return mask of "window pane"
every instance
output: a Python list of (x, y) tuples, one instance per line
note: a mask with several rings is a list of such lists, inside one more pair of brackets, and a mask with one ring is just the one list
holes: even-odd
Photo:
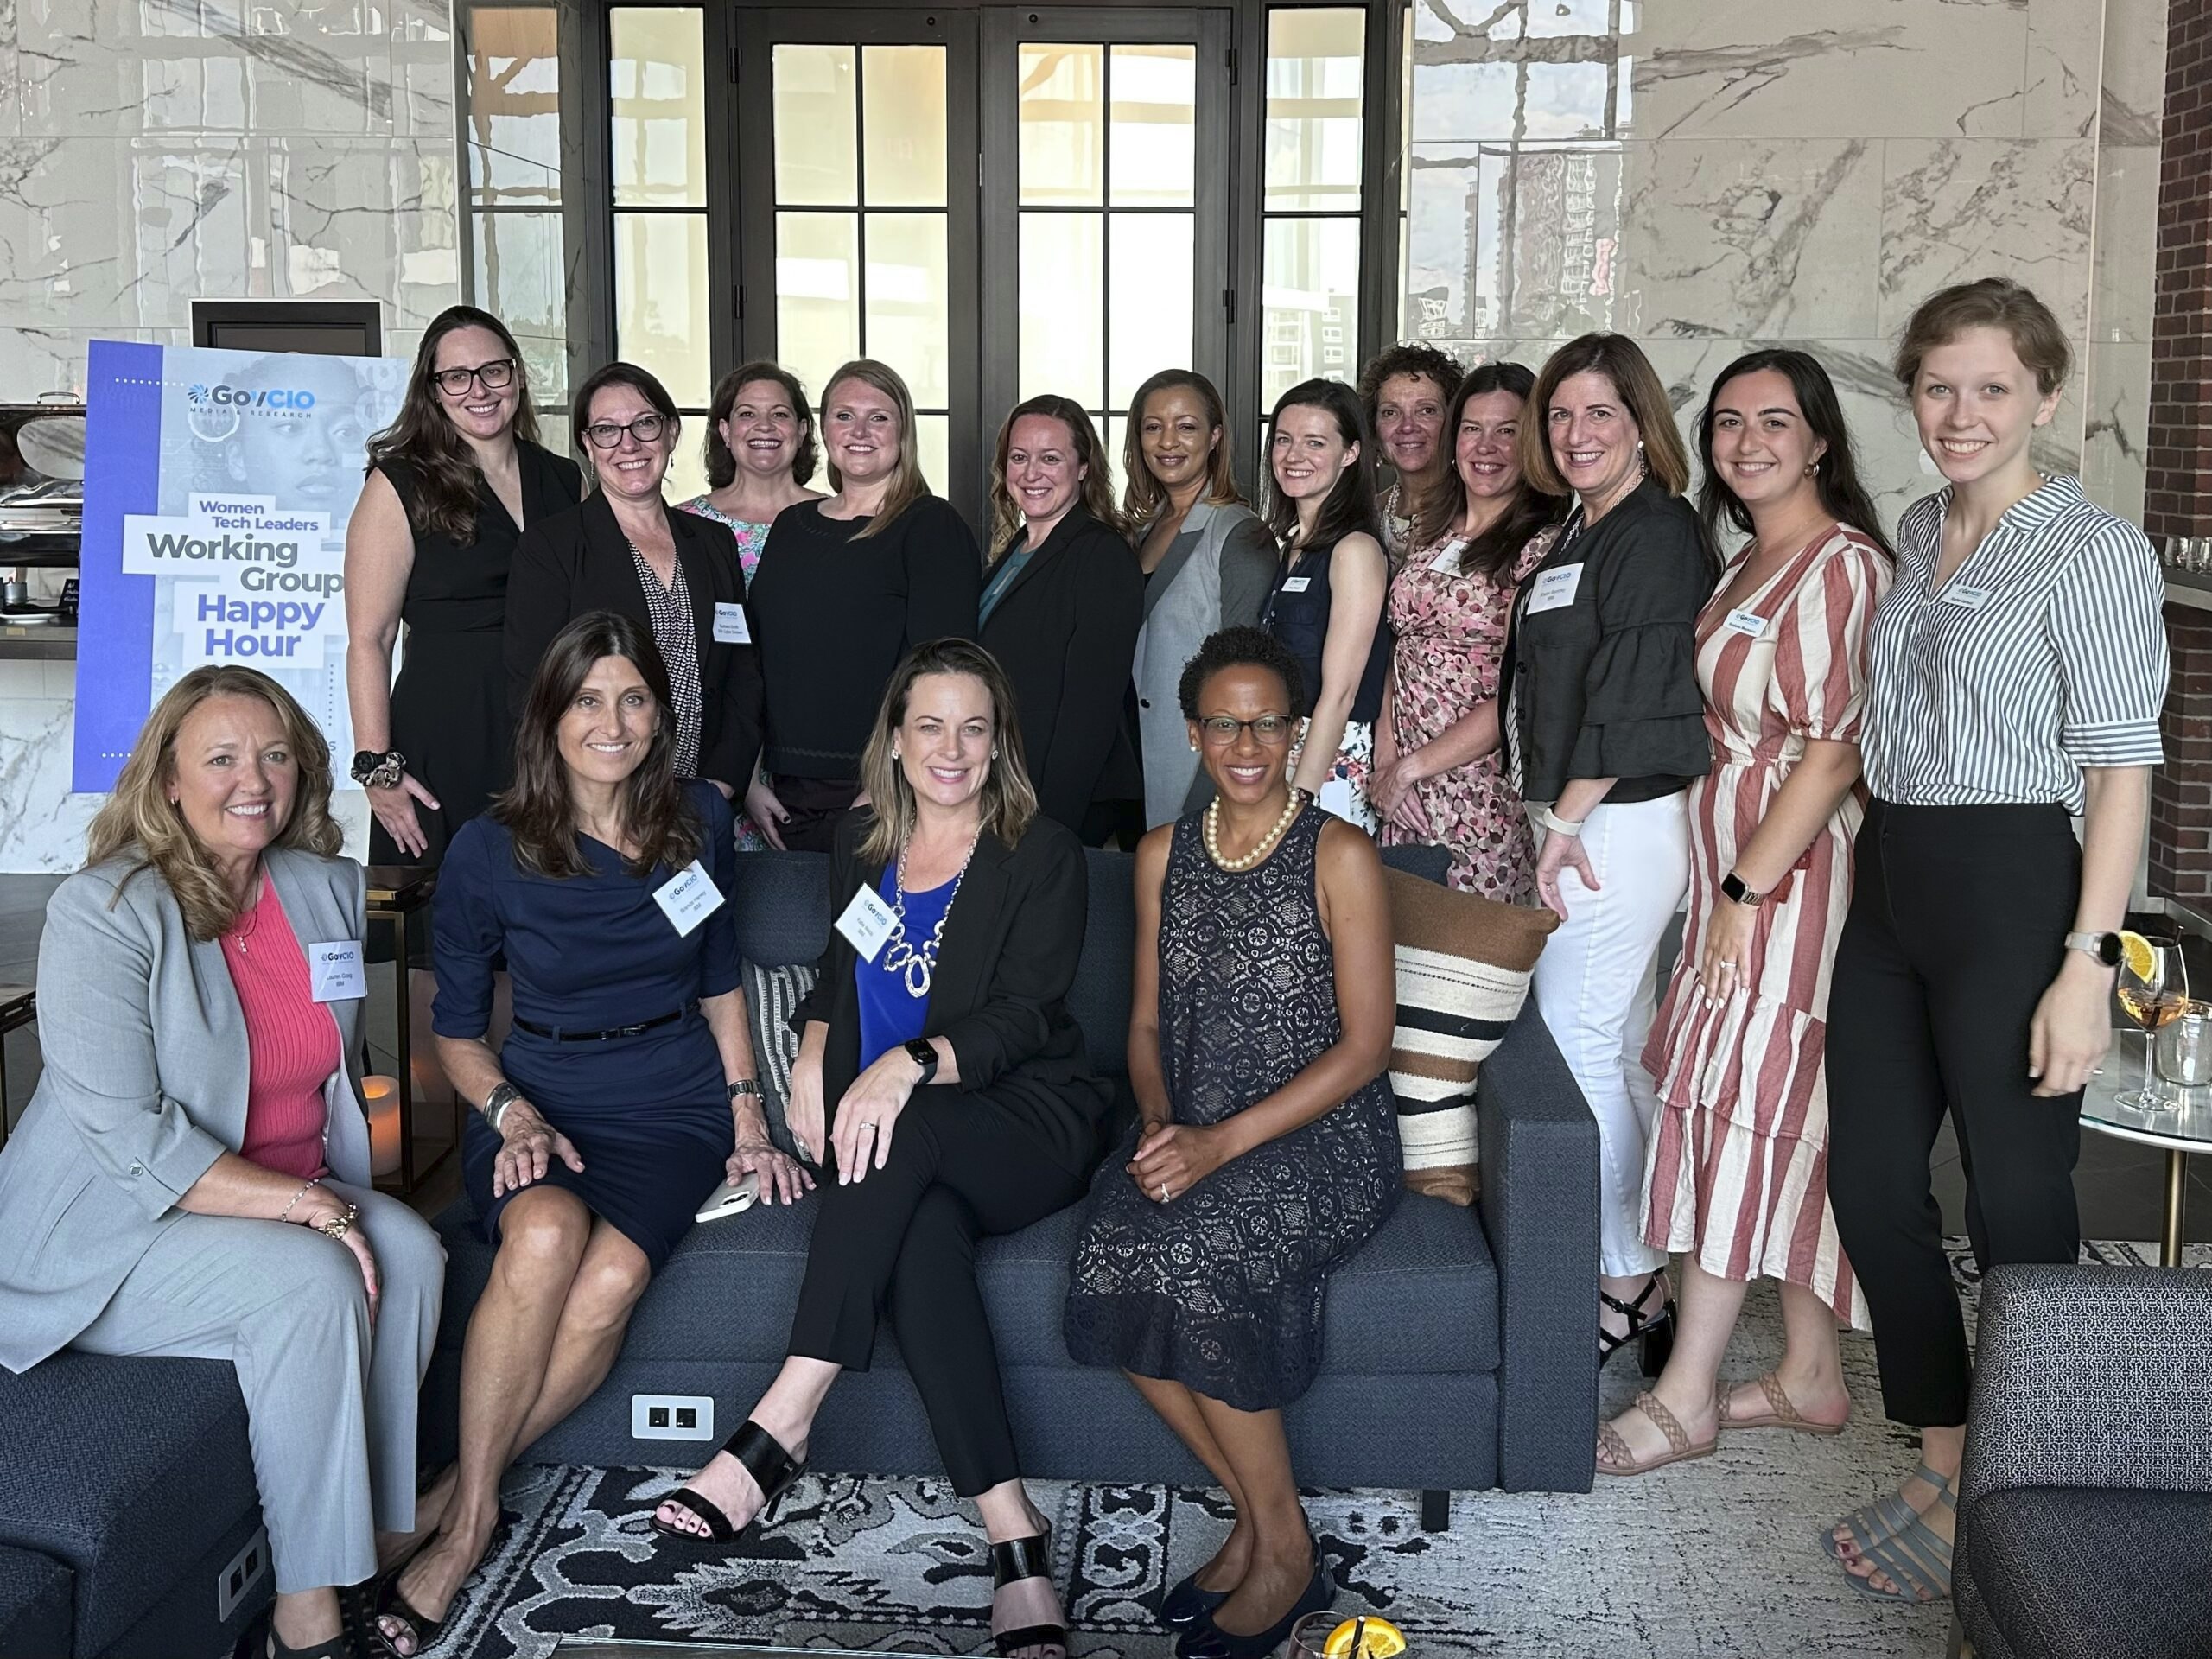
[(865, 352), (893, 365), (905, 377), (918, 407), (950, 405), (948, 318), (947, 220), (945, 215), (871, 213), (867, 217)]
[(560, 138), (557, 15), (551, 8), (474, 8), (467, 12), (467, 137), (471, 156), (471, 185), (480, 191), (503, 182), (493, 164), (496, 155), (537, 165), (522, 170), (526, 177), (539, 178), (538, 168), (556, 172), (560, 163)]
[(1268, 209), (1356, 209), (1360, 204), (1364, 12), (1356, 8), (1275, 8), (1268, 11), (1265, 204)]
[(779, 205), (851, 206), (857, 202), (855, 154), (856, 106), (855, 49), (849, 45), (776, 45), (772, 53), (775, 187)]
[(706, 219), (701, 214), (614, 214), (615, 323), (617, 355), (658, 377), (678, 405), (704, 405), (711, 396)]
[(1189, 214), (1112, 214), (1109, 237), (1108, 407), (1126, 408), (1137, 386), (1159, 369), (1187, 365), (1192, 360), (1193, 219)]
[(706, 201), (702, 18), (697, 9), (622, 7), (609, 12), (613, 191), (616, 206), (704, 207)]
[(1112, 47), (1109, 162), (1111, 200), (1115, 206), (1193, 206), (1194, 150), (1195, 48), (1188, 46), (1151, 45)]
[(1099, 325), (1103, 316), (1103, 216), (1091, 213), (1029, 213), (1020, 215), (1020, 398), (1051, 392), (1067, 397), (1090, 410), (1102, 406), (1103, 366)]
[(1103, 91), (1104, 49), (1102, 46), (1024, 43), (1019, 49), (1019, 196), (1022, 205), (1099, 205), (1103, 200)]
[(777, 274), (777, 353), (817, 398), (825, 391), (828, 374), (860, 353), (857, 214), (781, 213), (778, 214)]
[(683, 410), (681, 434), (671, 457), (664, 483), (664, 498), (671, 504), (690, 499), (708, 491), (702, 448), (703, 441), (710, 422), (705, 410)]
[[(955, 480), (951, 480), (949, 456), (949, 416), (943, 415), (918, 415), (917, 431), (920, 464), (931, 490), (942, 496), (952, 495)], [(817, 484), (816, 487), (827, 488), (826, 480)]]
[(1262, 396), (1267, 404), (1301, 380), (1320, 375), (1351, 379), (1360, 358), (1356, 321), (1359, 271), (1358, 220), (1342, 219), (1270, 219), (1266, 222), (1263, 248)]
[(476, 283), (474, 303), (502, 319), (517, 338), (528, 368), (533, 397), (546, 403), (566, 400), (566, 324), (563, 230), (558, 213), (508, 213), (472, 215), (472, 255)]
[(865, 197), (871, 207), (943, 207), (946, 202), (945, 51), (929, 45), (864, 48), (862, 86)]

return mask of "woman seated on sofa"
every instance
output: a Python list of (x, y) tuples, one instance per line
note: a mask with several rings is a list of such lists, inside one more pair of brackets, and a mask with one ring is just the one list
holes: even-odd
[(1288, 756), (1302, 670), (1286, 645), (1255, 628), (1230, 628), (1210, 637), (1183, 673), (1179, 698), (1217, 797), (1211, 806), (1147, 834), (1135, 853), (1136, 950), (1128, 1065), (1141, 1117), (1136, 1142), (1100, 1172), (1072, 1265), (1065, 1334), (1077, 1362), (1119, 1367), (1224, 1487), (1237, 1513), (1230, 1537), (1213, 1559), (1171, 1592), (1161, 1611), (1186, 1659), (1256, 1659), (1282, 1644), (1296, 1618), (1327, 1606), (1334, 1595), (1300, 1508), (1281, 1411), (1306, 1391), (1319, 1368), (1325, 1278), (1385, 1220), (1400, 1187), (1401, 1159), (1393, 1096), (1384, 1077), (1394, 1026), (1395, 969), (1387, 890), (1374, 842), (1289, 784)]
[[(385, 1582), (378, 1627), (396, 1654), (416, 1655), (434, 1643), (455, 1594), (488, 1548), (499, 1512), (499, 1478), (514, 1454), (556, 1424), (599, 1385), (617, 1354), (632, 1306), (719, 1181), (755, 1176), (763, 1201), (795, 1201), (810, 1183), (795, 1162), (772, 1148), (760, 1105), (727, 888), (735, 872), (732, 810), (711, 782), (677, 779), (668, 678), (651, 631), (637, 620), (602, 610), (581, 616), (558, 632), (540, 664), (518, 728), (514, 785), (456, 836), (443, 866), (433, 918), (439, 988), (435, 1010), (440, 1058), (459, 1095), (477, 1105), (462, 1141), (463, 1181), (497, 1255), (463, 1349), (458, 1460), (425, 1495), (422, 1552)], [(513, 1029), (499, 1053), (485, 1044), (496, 963), (503, 954), (513, 985)]]
[(893, 674), (861, 760), (868, 803), (838, 825), (833, 854), (832, 915), (839, 918), (814, 991), (792, 1018), (801, 1034), (789, 1116), (803, 1150), (834, 1160), (837, 1179), (824, 1182), (786, 1362), (723, 1452), (660, 1505), (652, 1522), (662, 1533), (726, 1546), (772, 1506), (803, 1470), (811, 1421), (842, 1369), (868, 1369), (880, 1315), (887, 1315), (957, 1492), (976, 1502), (991, 1547), (995, 1643), (1001, 1654), (1065, 1654), (1065, 1633), (1046, 1548), (1046, 1524), (1023, 1487), (972, 1257), (979, 1237), (1017, 1231), (1080, 1198), (1102, 1152), (1113, 1096), (1087, 1063), (1083, 1036), (1066, 1008), (1088, 917), (1085, 856), (1073, 831), (1038, 815), (1006, 674), (980, 645), (950, 638), (917, 646)]
[(89, 834), (86, 867), (57, 887), (48, 906), (38, 982), (44, 1074), (17, 1131), (0, 1156), (0, 1363), (19, 1373), (58, 1351), (231, 1359), (236, 1366), (277, 1591), (272, 1611), (242, 1651), (283, 1659), (350, 1659), (367, 1640), (366, 1585), (377, 1567), (378, 1538), (414, 1524), (416, 1396), (439, 1322), (445, 1258), (434, 1233), (404, 1204), (371, 1190), (369, 1135), (353, 1065), (360, 1051), (365, 874), (338, 853), (327, 745), (298, 702), (273, 680), (250, 667), (205, 666), (185, 674), (156, 706)]

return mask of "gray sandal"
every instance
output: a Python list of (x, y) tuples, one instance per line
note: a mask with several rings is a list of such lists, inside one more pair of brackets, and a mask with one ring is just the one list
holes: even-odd
[[(1890, 1580), (1892, 1587), (1885, 1590), (1872, 1586), (1870, 1574), (1855, 1573), (1847, 1563), (1843, 1568), (1854, 1590), (1875, 1598), (1916, 1605), (1948, 1599), (1951, 1595), (1953, 1547), (1929, 1527), (1923, 1516), (1916, 1513), (1911, 1522), (1892, 1536), (1874, 1541), (1859, 1559)], [(1956, 1497), (1948, 1484), (1940, 1491), (1939, 1500), (1956, 1514)]]
[[(1903, 1532), (1919, 1519), (1919, 1514), (1900, 1492), (1892, 1492), (1821, 1529), (1820, 1535), (1823, 1548), (1837, 1561), (1847, 1561), (1857, 1557), (1843, 1555), (1833, 1535), (1838, 1524), (1850, 1530), (1858, 1556), (1864, 1556), (1872, 1547)], [(1918, 1478), (1937, 1489), (1943, 1500), (1955, 1507), (1955, 1493), (1949, 1480), (1923, 1462), (1916, 1471)]]

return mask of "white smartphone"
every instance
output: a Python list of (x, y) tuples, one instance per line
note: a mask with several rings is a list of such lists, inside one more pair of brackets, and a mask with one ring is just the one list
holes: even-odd
[(758, 1177), (749, 1172), (737, 1183), (722, 1182), (707, 1198), (695, 1217), (696, 1222), (704, 1223), (741, 1213), (753, 1206), (758, 1199)]

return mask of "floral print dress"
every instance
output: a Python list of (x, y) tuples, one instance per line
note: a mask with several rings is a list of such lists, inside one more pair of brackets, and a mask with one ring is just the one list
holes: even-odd
[[(771, 525), (738, 519), (714, 505), (708, 496), (702, 495), (678, 504), (678, 509), (728, 526), (735, 539), (746, 585), (749, 586), (759, 563)], [(735, 845), (741, 852), (770, 849), (770, 843), (745, 814), (742, 798), (732, 804), (736, 811)]]

